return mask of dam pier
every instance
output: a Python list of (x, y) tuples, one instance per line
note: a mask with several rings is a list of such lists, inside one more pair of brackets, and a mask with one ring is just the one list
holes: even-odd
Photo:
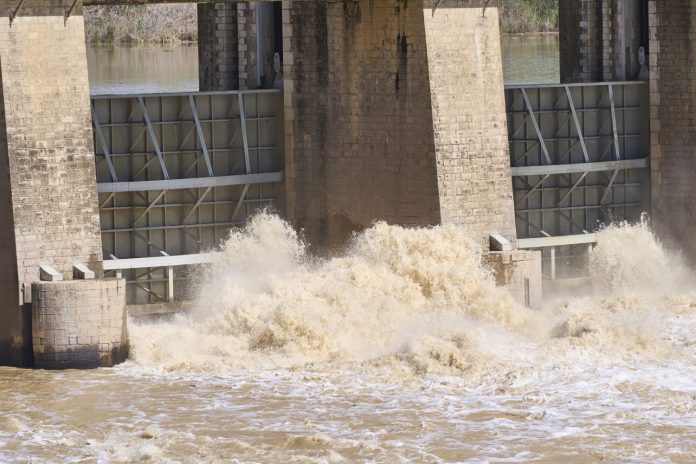
[(518, 301), (534, 308), (541, 304), (542, 283), (571, 276), (595, 241), (593, 230), (612, 221), (635, 220), (648, 211), (663, 239), (692, 254), (696, 251), (688, 233), (696, 217), (687, 207), (696, 196), (693, 184), (696, 128), (689, 113), (696, 88), (690, 77), (695, 62), (689, 40), (696, 1), (573, 0), (560, 2), (561, 84), (504, 86), (497, 2), (474, 0), (198, 1), (200, 92), (171, 94), (90, 95), (82, 8), (93, 5), (167, 3), (163, 0), (4, 0), (0, 7), (0, 364), (52, 368), (110, 366), (127, 358), (126, 305), (175, 304), (187, 291), (197, 267), (211, 260), (207, 252), (256, 211), (269, 206), (305, 235), (312, 248), (326, 252), (339, 249), (353, 233), (380, 221), (405, 226), (456, 224), (475, 239), (501, 286), (507, 286)]

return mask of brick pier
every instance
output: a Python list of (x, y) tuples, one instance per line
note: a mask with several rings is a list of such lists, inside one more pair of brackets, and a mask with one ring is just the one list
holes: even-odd
[(39, 280), (39, 264), (45, 261), (70, 279), (74, 262), (83, 263), (101, 276), (103, 258), (99, 220), (84, 27), (79, 7), (68, 20), (64, 16), (69, 3), (52, 0), (28, 0), (10, 25), (9, 17), (14, 13), (16, 2), (2, 2), (0, 10), (0, 94), (2, 101), (0, 108), (0, 322), (0, 364), (24, 366), (33, 364), (31, 322), (32, 282)]

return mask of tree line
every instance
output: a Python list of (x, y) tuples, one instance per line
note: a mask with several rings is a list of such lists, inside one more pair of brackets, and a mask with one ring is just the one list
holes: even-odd
[[(197, 41), (197, 16), (195, 4), (171, 4), (165, 5), (130, 6), (105, 6), (84, 8), (85, 28), (88, 41), (94, 43), (162, 43), (193, 42)], [(558, 30), (558, 0), (499, 0), (501, 29), (505, 33), (525, 33), (554, 32)]]

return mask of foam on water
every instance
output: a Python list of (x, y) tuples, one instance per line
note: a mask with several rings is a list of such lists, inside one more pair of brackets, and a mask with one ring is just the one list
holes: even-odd
[(430, 373), (482, 377), (505, 373), (512, 369), (538, 369), (542, 361), (561, 359), (573, 350), (591, 349), (610, 359), (642, 358), (662, 359), (673, 351), (660, 339), (664, 318), (664, 299), (692, 277), (658, 243), (645, 221), (635, 225), (623, 224), (609, 227), (598, 233), (598, 244), (591, 256), (591, 269), (599, 291), (588, 298), (567, 299), (537, 312), (516, 304), (505, 290), (497, 288), (467, 235), (455, 225), (410, 229), (379, 223), (356, 236), (343, 254), (326, 259), (312, 257), (293, 229), (278, 217), (266, 213), (255, 216), (243, 230), (233, 233), (223, 247), (223, 254), (204, 278), (194, 310), (170, 323), (131, 326), (132, 357), (138, 364), (163, 370), (230, 371), (325, 365), (328, 369), (345, 362), (389, 365), (407, 373)]
[(596, 285), (608, 294), (618, 294), (637, 293), (644, 296), (662, 297), (683, 292), (693, 286), (694, 282), (693, 276), (682, 261), (681, 257), (666, 250), (652, 230), (647, 216), (643, 215), (637, 224), (629, 224), (625, 222), (608, 225), (599, 231), (597, 244), (590, 256), (590, 269)]
[(611, 226), (597, 234), (599, 242), (591, 258), (594, 292), (552, 301), (541, 312), (525, 309), (496, 287), (465, 234), (453, 226), (409, 230), (380, 223), (357, 236), (343, 254), (325, 260), (312, 257), (294, 231), (278, 218), (262, 213), (226, 242), (221, 258), (203, 279), (194, 311), (169, 323), (130, 325), (134, 359), (114, 369), (57, 372), (0, 369), (0, 462), (309, 462), (316, 463), (367, 462), (696, 462), (696, 300), (691, 273), (656, 241), (647, 223)]
[[(194, 311), (168, 324), (137, 326), (131, 329), (133, 356), (138, 363), (170, 369), (252, 369), (274, 367), (295, 367), (318, 362), (361, 362), (392, 357), (408, 360), (416, 369), (429, 372), (443, 368), (448, 372), (468, 368), (483, 351), (510, 349), (511, 342), (521, 337), (533, 338), (546, 332), (546, 320), (534, 312), (515, 304), (508, 294), (497, 289), (470, 240), (455, 226), (447, 226), (424, 229), (406, 229), (380, 223), (355, 237), (347, 251), (340, 256), (323, 260), (311, 257), (293, 230), (276, 216), (261, 214), (252, 219), (245, 230), (233, 234), (224, 246), (223, 258), (213, 265), (204, 281)], [(494, 344), (482, 343), (487, 339), (499, 341)]]

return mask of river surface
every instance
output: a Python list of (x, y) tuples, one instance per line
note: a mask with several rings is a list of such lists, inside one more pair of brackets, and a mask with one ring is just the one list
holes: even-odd
[(0, 462), (317, 463), (591, 462), (696, 463), (696, 297), (693, 274), (659, 245), (646, 224), (614, 227), (600, 233), (591, 261), (595, 288), (582, 297), (556, 298), (539, 311), (519, 307), (504, 290), (498, 289), (480, 263), (471, 241), (452, 225), (414, 231), (379, 224), (359, 235), (347, 253), (325, 260), (312, 259), (291, 228), (274, 216), (261, 214), (225, 244), (221, 257), (201, 280), (200, 294), (192, 312), (165, 323), (130, 323), (131, 361), (112, 369), (54, 372), (0, 368)]
[(88, 67), (90, 83), (90, 91), (93, 95), (184, 92), (198, 92), (198, 51), (196, 45), (176, 45), (172, 46), (89, 46), (87, 50)]
[(517, 35), (503, 36), (501, 43), (503, 60), (505, 84), (537, 84), (560, 83), (559, 42), (558, 35), (548, 34), (549, 35), (529, 36)]
[[(181, 45), (179, 46), (141, 46), (137, 47), (121, 46), (89, 46), (88, 51), (88, 60), (91, 94), (122, 94), (176, 92), (198, 92), (198, 51), (196, 45)], [(543, 36), (505, 36), (502, 40), (504, 73), (506, 83), (559, 83), (558, 35), (545, 35)]]

